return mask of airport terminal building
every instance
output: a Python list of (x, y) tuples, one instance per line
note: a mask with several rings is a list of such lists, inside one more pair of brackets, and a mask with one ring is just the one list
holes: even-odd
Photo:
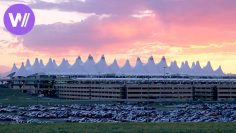
[(102, 100), (125, 101), (194, 101), (198, 100), (209, 101), (229, 101), (236, 100), (236, 77), (227, 75), (224, 74), (220, 67), (216, 70), (212, 69), (210, 62), (209, 61), (205, 67), (200, 66), (199, 62), (193, 63), (191, 67), (189, 66), (187, 62), (182, 63), (181, 67), (178, 67), (176, 62), (173, 62), (168, 66), (165, 59), (164, 56), (158, 64), (154, 63), (153, 57), (150, 57), (147, 64), (143, 64), (139, 58), (138, 58), (134, 67), (131, 66), (128, 60), (123, 67), (119, 67), (116, 60), (110, 65), (107, 66), (104, 55), (99, 62), (95, 63), (91, 55), (84, 64), (79, 56), (74, 65), (70, 65), (67, 60), (64, 59), (58, 67), (53, 59), (50, 59), (46, 66), (36, 58), (34, 65), (30, 65), (29, 61), (26, 62), (26, 65), (22, 64), (21, 68), (17, 69), (15, 65), (12, 70), (13, 75), (9, 83), (9, 87), (13, 89), (18, 89), (31, 94), (43, 94), (46, 96), (55, 96), (60, 98), (78, 100)]
[(33, 94), (43, 94), (47, 96), (56, 96), (60, 98), (75, 100), (102, 100), (125, 101), (194, 101), (198, 100), (207, 101), (229, 101), (236, 100), (236, 78), (228, 77), (185, 77), (119, 77), (91, 77), (49, 76), (29, 76), (31, 77), (19, 78), (13, 78), (10, 87), (14, 89), (19, 89), (25, 92)]
[(117, 100), (140, 101), (182, 101), (205, 100), (210, 100), (214, 101), (219, 100), (236, 100), (236, 79), (200, 78), (180, 77), (182, 78), (159, 77), (157, 78), (78, 78), (74, 79), (64, 78), (57, 79), (55, 86), (59, 93), (58, 96), (62, 98), (77, 99), (99, 99), (106, 100), (104, 99)]

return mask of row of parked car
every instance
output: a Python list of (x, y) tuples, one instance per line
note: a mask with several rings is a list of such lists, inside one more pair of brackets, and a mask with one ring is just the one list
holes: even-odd
[(16, 106), (0, 106), (0, 122), (26, 123), (30, 123), (61, 122), (79, 122), (83, 123), (108, 122), (236, 122), (236, 104), (222, 104), (218, 103), (208, 104), (204, 103), (200, 104), (181, 104), (175, 105), (168, 109), (160, 109), (157, 107), (151, 107), (144, 104), (122, 104), (119, 103), (115, 104), (96, 104), (82, 105), (78, 104), (61, 106), (50, 106), (36, 105), (24, 107)]

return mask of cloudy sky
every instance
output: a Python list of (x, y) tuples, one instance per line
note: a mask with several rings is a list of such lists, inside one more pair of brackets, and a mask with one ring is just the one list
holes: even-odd
[(1, 19), (0, 23), (0, 72), (8, 70), (14, 62), (19, 64), (29, 58), (32, 63), (35, 57), (42, 58), (46, 64), (49, 57), (55, 58), (59, 64), (62, 58), (65, 57), (72, 63), (79, 54), (85, 62), (89, 54), (94, 55), (96, 62), (104, 53), (109, 64), (116, 58), (122, 67), (124, 60), (130, 59), (133, 64), (136, 58), (140, 56), (144, 63), (150, 55), (154, 56), (157, 63), (162, 56), (166, 56), (168, 62), (176, 60), (180, 63), (186, 60), (191, 62), (200, 60), (202, 67), (210, 60), (215, 70), (220, 64), (226, 73), (236, 73), (235, 67), (236, 63), (236, 0), (50, 0), (21, 0), (17, 1), (2, 0), (0, 3), (0, 18), (4, 18), (3, 17), (5, 10), (11, 5), (17, 3), (21, 3), (29, 5), (34, 11), (36, 18), (36, 25), (32, 31), (28, 34), (23, 36), (15, 36), (7, 32)]

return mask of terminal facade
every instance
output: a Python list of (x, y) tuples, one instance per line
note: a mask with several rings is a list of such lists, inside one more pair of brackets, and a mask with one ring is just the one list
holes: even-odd
[(9, 85), (10, 88), (33, 94), (43, 94), (46, 96), (52, 96), (61, 98), (65, 99), (76, 100), (100, 100), (123, 101), (152, 101), (156, 102), (161, 101), (195, 101), (199, 100), (204, 101), (232, 101), (236, 100), (236, 78), (231, 76), (212, 77), (190, 76), (179, 76), (181, 75), (173, 76), (118, 76), (114, 75), (92, 76), (74, 76), (70, 75), (64, 76), (61, 75), (59, 76), (33, 75), (26, 77), (14, 77), (10, 80)]

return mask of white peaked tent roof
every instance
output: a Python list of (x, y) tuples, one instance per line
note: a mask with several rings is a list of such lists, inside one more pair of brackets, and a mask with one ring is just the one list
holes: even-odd
[(29, 76), (29, 73), (26, 69), (24, 65), (24, 64), (23, 62), (19, 70), (15, 73), (14, 77), (25, 77)]
[(118, 64), (116, 58), (110, 66), (109, 66), (111, 73), (116, 73), (120, 74), (121, 72), (120, 73), (120, 68)]
[(14, 75), (18, 70), (18, 69), (15, 63), (14, 63), (11, 69), (12, 70), (6, 73), (1, 75), (2, 76), (13, 76), (11, 75), (15, 76)]
[(61, 63), (57, 68), (57, 69), (60, 75), (61, 74), (69, 74), (69, 72), (70, 74), (69, 69), (71, 66), (68, 61), (68, 59), (67, 61), (64, 57)]
[(53, 65), (56, 69), (58, 66), (55, 60), (53, 60)]
[(30, 69), (29, 70), (30, 74), (42, 73), (43, 71), (43, 69), (40, 65), (39, 59), (37, 58), (36, 58), (34, 63)]
[(196, 63), (194, 61), (191, 66), (191, 68), (192, 70), (195, 66), (196, 68)]
[(167, 62), (165, 57), (163, 56), (160, 61), (157, 65), (158, 71), (158, 75), (164, 75), (165, 71), (167, 74), (168, 70), (168, 67)]
[(87, 60), (84, 64), (83, 66), (85, 69), (86, 73), (90, 75), (94, 74), (98, 74), (97, 70), (96, 69), (96, 64), (92, 56), (93, 55), (89, 55)]
[(134, 66), (133, 71), (135, 75), (146, 75), (147, 74), (147, 70), (146, 72), (144, 65), (139, 57), (138, 57), (136, 61), (136, 65)]
[(96, 63), (91, 55), (89, 55), (87, 60), (84, 64), (79, 56), (71, 67), (67, 59), (63, 59), (59, 67), (54, 60), (50, 58), (47, 64), (43, 66), (43, 61), (36, 58), (34, 63), (35, 64), (31, 65), (29, 60), (26, 61), (27, 66), (22, 65), (20, 69), (18, 70), (15, 64), (14, 64), (10, 74), (13, 72), (16, 72), (14, 76), (23, 76), (35, 74), (39, 74), (60, 75), (67, 75), (71, 74), (80, 75), (90, 75), (105, 74), (109, 74), (113, 73), (114, 74), (137, 75), (163, 75), (164, 73), (175, 74), (185, 74), (195, 76), (221, 76), (225, 75), (220, 66), (215, 72), (212, 68), (210, 61), (203, 69), (198, 61), (192, 64), (191, 69), (187, 61), (183, 63), (179, 69), (176, 61), (171, 62), (170, 66), (168, 66), (165, 57), (162, 57), (161, 61), (156, 65), (152, 56), (151, 56), (146, 64), (143, 64), (140, 58), (137, 58), (136, 63), (134, 67), (131, 66), (129, 60), (126, 60), (124, 67), (120, 68), (116, 59), (109, 67), (106, 62), (105, 56), (102, 56), (100, 60)]
[(188, 61), (184, 61), (186, 62), (182, 62), (180, 69), (182, 74), (186, 74), (191, 75), (191, 69), (189, 65)]
[(164, 67), (168, 67), (167, 62), (165, 57), (163, 56), (159, 63), (157, 64), (159, 68), (163, 69)]
[(192, 75), (198, 76), (203, 74), (203, 69), (202, 69), (199, 61), (197, 61), (194, 66), (193, 64), (191, 68), (192, 70)]
[(27, 59), (25, 67), (27, 70), (31, 69), (32, 66), (29, 59)]
[(126, 60), (125, 64), (121, 69), (122, 74), (128, 74), (126, 75), (130, 74), (133, 74), (133, 69), (130, 64), (130, 61), (128, 60)]
[(215, 75), (220, 76), (224, 76), (225, 75), (220, 65), (218, 68), (214, 73)]
[(52, 62), (54, 61), (50, 58), (48, 62), (44, 68), (44, 72), (48, 74), (55, 74), (56, 73), (57, 65), (56, 67), (54, 63), (56, 62)]
[(83, 65), (83, 62), (80, 56), (79, 55), (76, 59), (75, 63), (72, 65)]
[(146, 69), (148, 74), (150, 75), (154, 75), (158, 74), (158, 69), (155, 63), (153, 56), (151, 56), (151, 58), (150, 56), (146, 65), (145, 63), (145, 67)]
[(99, 61), (96, 65), (97, 71), (98, 73), (103, 74), (109, 73), (112, 71), (110, 71), (108, 66), (106, 62), (105, 56), (103, 55), (102, 55), (100, 60)]
[(168, 73), (169, 72), (171, 74), (179, 74), (180, 72), (180, 68), (178, 66), (176, 61), (172, 61), (174, 62), (171, 62), (169, 69)]
[(15, 63), (14, 63), (11, 70), (8, 74), (16, 73), (18, 70), (18, 69)]
[(76, 60), (74, 64), (71, 66), (70, 71), (71, 74), (86, 74), (86, 73), (82, 65), (83, 65), (83, 63), (80, 56), (76, 59)]
[(203, 69), (204, 75), (210, 75), (214, 74), (214, 70), (213, 69), (210, 61), (208, 61), (207, 64)]
[(42, 59), (40, 59), (40, 67), (42, 68), (46, 67), (45, 66)]

